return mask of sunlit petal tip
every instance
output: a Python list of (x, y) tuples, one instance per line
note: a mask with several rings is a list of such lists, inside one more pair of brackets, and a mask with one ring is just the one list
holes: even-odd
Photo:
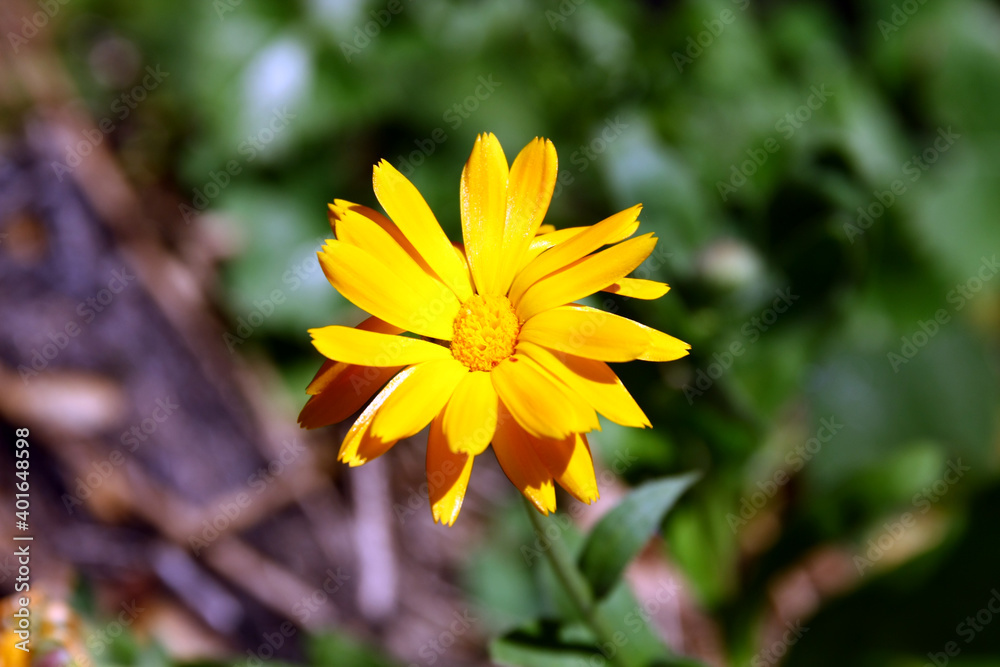
[(531, 488), (522, 489), (522, 493), (540, 513), (547, 516), (551, 513), (556, 511), (555, 488), (551, 480), (542, 484), (542, 487), (537, 489)]
[(464, 501), (475, 456), (452, 452), (448, 444), (444, 428), (444, 413), (440, 412), (432, 421), (429, 430), (426, 459), (426, 471), (429, 503), (434, 521), (447, 526), (452, 526), (458, 516)]
[(340, 214), (342, 209), (334, 203), (328, 203), (328, 218), (332, 225)]
[(682, 358), (690, 354), (691, 345), (674, 337), (654, 329), (649, 329), (650, 335), (650, 343), (645, 352), (638, 356), (637, 359), (645, 361), (662, 362), (671, 361)]
[(654, 300), (660, 298), (670, 291), (670, 287), (668, 284), (652, 280), (629, 278), (623, 278), (603, 289), (603, 291), (616, 294), (627, 297), (645, 300)]

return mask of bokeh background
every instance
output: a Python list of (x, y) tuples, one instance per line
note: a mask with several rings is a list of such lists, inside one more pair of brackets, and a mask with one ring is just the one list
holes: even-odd
[[(314, 252), (330, 234), (324, 206), (335, 197), (375, 206), (370, 166), (385, 157), (413, 179), (453, 239), (459, 237), (458, 180), (477, 132), (495, 131), (511, 157), (534, 136), (549, 136), (560, 154), (560, 179), (547, 221), (559, 227), (591, 224), (637, 202), (661, 243), (637, 275), (671, 283), (671, 293), (654, 303), (617, 299), (618, 310), (693, 343), (691, 357), (667, 364), (634, 363), (617, 369), (655, 425), (645, 432), (606, 425), (593, 439), (603, 498), (592, 508), (560, 495), (564, 522), (557, 538), (575, 545), (597, 518), (645, 480), (693, 470), (702, 472), (605, 605), (607, 615), (642, 656), (664, 651), (707, 665), (1000, 665), (1000, 489), (997, 422), (1000, 313), (1000, 5), (989, 1), (761, 2), (278, 0), (4, 0), (0, 13), (0, 418), (4, 544), (13, 545), (15, 429), (30, 428), (35, 605), (48, 665), (299, 664), (322, 665), (485, 665), (491, 641), (533, 620), (569, 615), (515, 492), (488, 453), (477, 463), (463, 513), (452, 529), (433, 525), (424, 492), (422, 435), (359, 470), (335, 463), (341, 430), (298, 431), (295, 418), (319, 359), (305, 329), (362, 319), (319, 272)], [(588, 654), (586, 634), (557, 637), (542, 624), (532, 665), (613, 665), (609, 652)], [(0, 593), (14, 591), (13, 546), (0, 549)]]

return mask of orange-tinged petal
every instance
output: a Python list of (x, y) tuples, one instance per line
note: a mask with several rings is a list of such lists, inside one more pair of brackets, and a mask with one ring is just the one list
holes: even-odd
[(552, 474), (540, 459), (535, 449), (530, 443), (528, 434), (519, 426), (517, 421), (501, 403), (496, 432), (493, 441), (493, 450), (501, 467), (512, 484), (545, 515), (556, 510), (556, 502)]
[[(339, 374), (345, 371), (349, 365), (343, 363), (325, 360), (305, 391), (307, 394), (314, 395), (321, 393), (325, 387), (335, 380)], [(404, 331), (375, 317), (370, 317), (354, 327), (361, 330), (389, 334), (398, 334)]]
[(315, 395), (319, 394), (342, 373), (348, 368), (349, 364), (346, 364), (325, 359), (311, 382), (306, 389), (306, 393), (310, 395)]
[(463, 170), (461, 180), (461, 215), (465, 248), (477, 292), (481, 294), (501, 295), (506, 289), (506, 285), (500, 285), (503, 240), (507, 203), (508, 164), (499, 140), (492, 133), (478, 135), (471, 154)]
[(598, 412), (612, 421), (625, 426), (636, 427), (651, 427), (649, 420), (612, 369), (604, 362), (563, 353), (557, 353), (529, 342), (523, 342), (518, 345), (518, 352), (532, 358), (545, 369), (574, 390)]
[(329, 240), (319, 254), (321, 267), (331, 284), (355, 305), (383, 320), (405, 330), (440, 339), (451, 340), (452, 326), (460, 305), (452, 290), (434, 287), (435, 281), (415, 285), (406, 283), (385, 263), (368, 252), (351, 244), (336, 240)]
[(532, 438), (531, 443), (540, 459), (558, 483), (575, 498), (583, 503), (590, 504), (599, 499), (599, 494), (593, 462), (586, 436), (582, 434), (574, 434), (562, 440), (543, 440)]
[(493, 386), (489, 372), (475, 371), (469, 373), (460, 381), (443, 412), (443, 430), (446, 435), (449, 447), (456, 452), (478, 455), (489, 445), (496, 428), (498, 401), (497, 393)]
[(630, 361), (636, 359), (651, 361), (667, 361), (686, 356), (691, 346), (671, 336), (628, 319), (586, 306), (572, 305), (552, 309), (538, 314), (522, 324), (518, 340), (534, 343), (544, 347), (587, 358), (613, 362)]
[(634, 270), (650, 255), (656, 244), (656, 239), (652, 233), (624, 242), (579, 260), (564, 268), (540, 280), (529, 288), (514, 306), (522, 322), (543, 311), (572, 302), (595, 293)]
[(599, 427), (594, 410), (579, 397), (561, 387), (559, 383), (548, 375), (535, 361), (525, 356), (515, 355), (499, 363), (491, 373), (493, 384), (502, 403), (526, 431), (538, 437), (561, 439), (572, 433), (589, 431)]
[(377, 198), (391, 219), (437, 274), (454, 292), (463, 301), (473, 294), (467, 275), (455, 254), (447, 237), (427, 203), (414, 185), (387, 161), (383, 160), (373, 168), (373, 186)]
[(451, 351), (444, 346), (420, 339), (365, 331), (349, 327), (333, 325), (309, 330), (314, 345), (319, 352), (330, 359), (358, 365), (379, 367), (392, 366), (406, 366), (436, 359), (451, 358)]
[(323, 391), (310, 397), (300, 414), (298, 420), (301, 426), (308, 429), (318, 428), (343, 421), (359, 409), (388, 381), (404, 367), (398, 366), (378, 368), (354, 365), (336, 364), (343, 367), (343, 371), (323, 387)]
[(666, 283), (642, 279), (628, 278), (622, 278), (604, 289), (603, 291), (618, 294), (622, 296), (647, 300), (652, 300), (660, 298), (668, 292), (670, 288)]
[(474, 459), (473, 455), (453, 452), (449, 445), (443, 428), (444, 414), (440, 413), (431, 423), (428, 440), (426, 459), (426, 470), (431, 510), (435, 522), (451, 526), (457, 518), (464, 500)]
[(408, 369), (409, 374), (386, 400), (372, 421), (372, 435), (382, 440), (396, 440), (414, 435), (428, 425), (437, 413), (442, 410), (460, 381), (470, 370), (450, 356), (445, 358), (425, 362)]
[(383, 440), (376, 438), (371, 434), (370, 429), (373, 419), (388, 398), (414, 373), (415, 366), (401, 372), (391, 379), (387, 385), (378, 393), (361, 414), (349, 430), (345, 437), (338, 454), (338, 459), (353, 467), (361, 465), (382, 454), (394, 445), (397, 440)]
[[(629, 237), (638, 227), (637, 218), (641, 210), (640, 204), (620, 212), (590, 227), (561, 230), (549, 235), (539, 237), (535, 240), (536, 244), (544, 242), (552, 237), (552, 246), (533, 260), (518, 273), (510, 290), (509, 297), (515, 304), (529, 287), (546, 276), (565, 267), (605, 245), (617, 242)], [(575, 233), (569, 234), (572, 229), (579, 229)]]
[(521, 258), (530, 245), (542, 223), (552, 197), (558, 169), (556, 152), (552, 142), (546, 139), (536, 138), (521, 151), (510, 168), (507, 190), (506, 218), (499, 284), (500, 293), (507, 293), (514, 276), (514, 272), (521, 266)]

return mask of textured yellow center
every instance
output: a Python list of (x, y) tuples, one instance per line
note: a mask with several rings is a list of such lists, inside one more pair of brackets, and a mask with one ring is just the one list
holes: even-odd
[(451, 349), (454, 358), (474, 371), (490, 371), (499, 363), (513, 354), (519, 329), (518, 320), (510, 301), (504, 296), (474, 295), (463, 303), (454, 323), (454, 332)]

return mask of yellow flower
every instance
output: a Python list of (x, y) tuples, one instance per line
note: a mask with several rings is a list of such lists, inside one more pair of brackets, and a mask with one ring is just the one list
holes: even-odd
[(495, 135), (479, 135), (461, 178), (461, 213), (464, 247), (451, 244), (418, 189), (385, 160), (374, 167), (374, 191), (388, 218), (371, 209), (337, 199), (329, 208), (335, 239), (327, 241), (318, 258), (331, 285), (372, 316), (356, 327), (330, 326), (310, 330), (316, 349), (328, 358), (306, 391), (311, 395), (299, 418), (302, 427), (314, 428), (342, 421), (368, 403), (345, 437), (338, 457), (351, 466), (362, 465), (430, 424), (427, 452), (429, 494), (434, 520), (451, 525), (459, 513), (475, 457), (491, 445), (509, 480), (544, 514), (555, 510), (555, 481), (582, 502), (591, 503), (599, 496), (586, 433), (599, 427), (596, 413), (625, 426), (647, 427), (650, 422), (606, 362), (674, 360), (688, 354), (689, 344), (636, 322), (573, 302), (602, 290), (641, 299), (655, 299), (668, 292), (667, 284), (625, 277), (650, 255), (657, 240), (650, 234), (634, 238), (640, 206), (630, 208), (591, 226), (557, 230), (541, 225), (551, 199), (557, 173), (557, 155), (551, 141), (535, 138), (510, 166)]

